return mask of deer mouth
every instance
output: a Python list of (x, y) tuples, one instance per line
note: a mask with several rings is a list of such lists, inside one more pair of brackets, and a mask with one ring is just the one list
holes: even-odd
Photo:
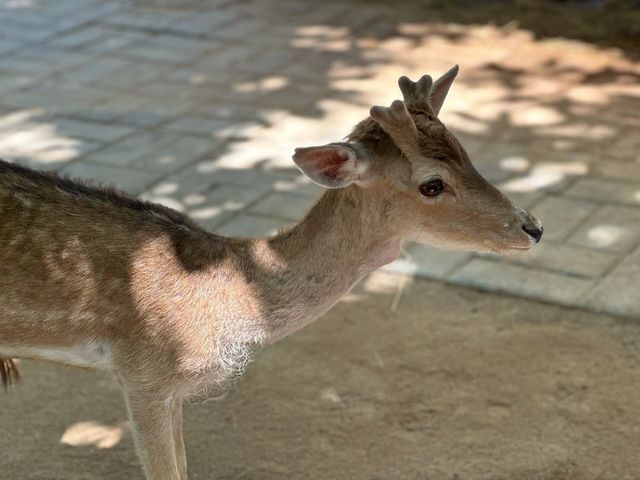
[(532, 244), (528, 246), (508, 246), (508, 247), (493, 251), (496, 253), (500, 255), (507, 256), (512, 254), (515, 255), (525, 252), (531, 249), (535, 244)]
[(523, 243), (502, 243), (494, 244), (490, 246), (490, 251), (495, 254), (504, 256), (520, 254), (529, 250), (537, 244), (534, 242), (525, 244)]

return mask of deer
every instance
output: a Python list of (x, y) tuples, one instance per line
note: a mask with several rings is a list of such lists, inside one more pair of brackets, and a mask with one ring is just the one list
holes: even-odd
[(373, 106), (368, 117), (356, 125), (344, 141), (296, 149), (292, 160), (303, 173), (326, 191), (299, 223), (270, 237), (251, 239), (220, 236), (199, 226), (187, 216), (162, 205), (146, 202), (112, 188), (93, 185), (1, 161), (0, 166), (0, 372), (6, 385), (19, 379), (15, 358), (40, 359), (110, 372), (122, 388), (136, 450), (147, 480), (187, 480), (187, 466), (182, 424), (184, 400), (221, 395), (226, 392), (260, 350), (301, 329), (333, 307), (361, 278), (400, 256), (402, 241), (414, 241), (443, 248), (509, 254), (527, 250), (540, 241), (544, 229), (536, 218), (514, 204), (475, 170), (463, 146), (437, 117), (458, 70), (457, 64), (434, 82), (428, 74), (413, 82), (404, 75), (398, 82), (403, 98), (386, 107)]

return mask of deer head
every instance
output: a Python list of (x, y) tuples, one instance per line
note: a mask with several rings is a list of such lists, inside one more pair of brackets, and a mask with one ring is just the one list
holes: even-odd
[(396, 100), (388, 107), (373, 106), (370, 117), (359, 123), (344, 143), (335, 143), (323, 146), (297, 149), (293, 159), (300, 169), (315, 182), (327, 188), (360, 188), (369, 201), (380, 204), (378, 211), (388, 225), (403, 238), (444, 248), (480, 251), (491, 251), (502, 254), (528, 249), (540, 240), (542, 233), (541, 223), (528, 213), (515, 205), (477, 172), (461, 144), (437, 117), (451, 85), (458, 72), (456, 65), (435, 82), (426, 74), (416, 83), (405, 77), (398, 79), (404, 101)]

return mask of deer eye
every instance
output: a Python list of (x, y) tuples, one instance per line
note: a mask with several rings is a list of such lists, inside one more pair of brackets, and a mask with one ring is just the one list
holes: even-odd
[(442, 180), (438, 179), (434, 179), (426, 182), (420, 185), (419, 189), (421, 194), (428, 197), (434, 197), (440, 194), (444, 189), (444, 184)]

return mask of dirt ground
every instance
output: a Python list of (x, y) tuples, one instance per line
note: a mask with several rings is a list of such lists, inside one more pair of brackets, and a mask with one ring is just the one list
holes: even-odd
[[(225, 399), (186, 406), (186, 434), (191, 479), (268, 479), (553, 480), (640, 479), (640, 329), (638, 325), (604, 316), (419, 280), (409, 281), (395, 310), (391, 309), (402, 277), (377, 273), (366, 279), (350, 296), (321, 320), (276, 346), (266, 349)], [(23, 384), (0, 396), (0, 479), (137, 479), (142, 477), (126, 427), (123, 403), (116, 385), (104, 375), (43, 363), (22, 361)]]

